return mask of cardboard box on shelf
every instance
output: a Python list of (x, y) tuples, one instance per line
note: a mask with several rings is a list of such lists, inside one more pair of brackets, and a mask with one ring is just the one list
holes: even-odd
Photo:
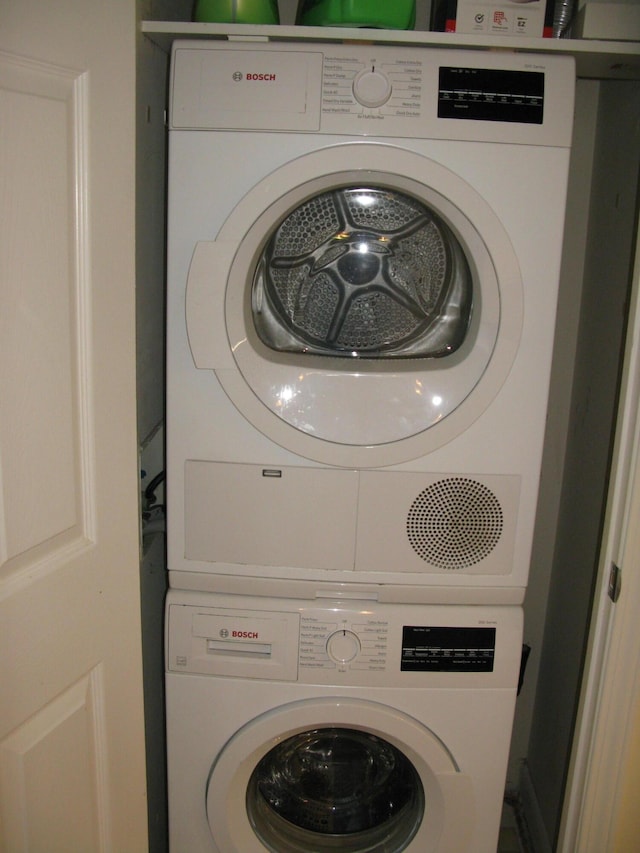
[(435, 0), (432, 6), (431, 29), (437, 31), (467, 33), (481, 35), (515, 36), (539, 38), (552, 36), (554, 0)]
[(587, 2), (579, 9), (572, 35), (577, 38), (611, 40), (640, 41), (640, 2)]

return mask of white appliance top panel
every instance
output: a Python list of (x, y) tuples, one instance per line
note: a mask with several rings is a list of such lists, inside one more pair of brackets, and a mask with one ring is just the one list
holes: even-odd
[(575, 73), (573, 57), (479, 52), (356, 44), (251, 44), (198, 41), (176, 41), (173, 46), (170, 94), (170, 129), (179, 130), (273, 131), (413, 138), (454, 139), (569, 147), (571, 140)]

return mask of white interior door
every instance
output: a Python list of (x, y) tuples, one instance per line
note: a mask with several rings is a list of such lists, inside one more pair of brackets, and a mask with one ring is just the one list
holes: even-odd
[(138, 565), (134, 304), (134, 200), (135, 6), (134, 1), (67, 0), (64, 4), (32, 0), (9, 0), (0, 5), (0, 625), (0, 851), (114, 851), (139, 853), (147, 848)]
[[(593, 851), (627, 851), (636, 845), (640, 824), (635, 783), (640, 752), (640, 635), (638, 631), (638, 614), (640, 607), (640, 234), (637, 230), (631, 300), (622, 385), (604, 531), (586, 660), (557, 850), (563, 853), (589, 853)], [(615, 563), (621, 570), (619, 592), (612, 588), (611, 567)]]

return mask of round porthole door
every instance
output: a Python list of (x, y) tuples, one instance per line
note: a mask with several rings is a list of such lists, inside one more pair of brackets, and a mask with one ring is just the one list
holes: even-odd
[(376, 735), (351, 728), (330, 726), (314, 728), (289, 737), (269, 750), (253, 771), (247, 791), (246, 804), (250, 822), (258, 838), (268, 850), (304, 853), (310, 850), (340, 850), (346, 853), (377, 849), (405, 849), (415, 834), (424, 816), (424, 791), (418, 772), (406, 756), (388, 741)]
[(408, 460), (443, 445), (464, 430), (487, 408), (509, 373), (519, 343), (522, 319), (522, 286), (518, 264), (509, 240), (493, 211), (471, 187), (446, 168), (415, 153), (376, 143), (352, 143), (324, 149), (294, 160), (262, 181), (236, 206), (213, 243), (197, 245), (191, 268), (187, 293), (187, 321), (190, 343), (197, 366), (213, 368), (231, 400), (250, 422), (275, 442), (308, 458), (336, 465), (378, 466)]
[[(435, 735), (411, 718), (377, 703), (329, 698), (292, 703), (261, 716), (242, 728), (227, 744), (212, 768), (207, 789), (207, 814), (212, 835), (220, 850), (241, 853), (323, 853), (337, 850), (348, 853), (395, 853), (402, 850), (429, 853), (444, 849), (465, 851), (473, 820), (473, 797), (470, 782)], [(454, 817), (462, 810), (465, 815), (464, 825)]]
[(417, 197), (373, 182), (365, 185), (348, 184), (315, 195), (294, 207), (278, 224), (260, 255), (252, 285), (251, 310), (254, 326), (262, 342), (273, 351), (347, 359), (448, 358), (463, 345), (471, 323), (474, 288), (472, 274), (460, 241), (435, 210)]

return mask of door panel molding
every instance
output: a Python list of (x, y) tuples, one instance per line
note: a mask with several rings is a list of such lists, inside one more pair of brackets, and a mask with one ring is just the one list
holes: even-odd
[(90, 246), (87, 216), (88, 148), (88, 74), (0, 51), (0, 101), (9, 120), (4, 125), (1, 159), (4, 182), (2, 218), (8, 225), (0, 235), (0, 255), (3, 261), (0, 324), (0, 386), (4, 403), (0, 415), (0, 575), (3, 581), (31, 582), (92, 544), (95, 522), (91, 406)]

